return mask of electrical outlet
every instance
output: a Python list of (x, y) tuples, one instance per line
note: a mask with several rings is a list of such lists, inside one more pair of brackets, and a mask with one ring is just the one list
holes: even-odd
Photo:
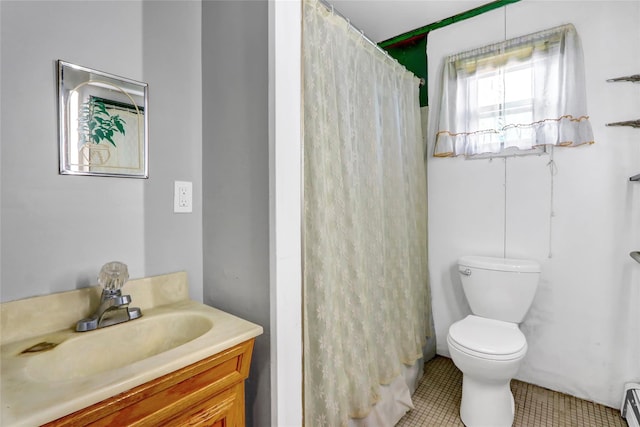
[(174, 181), (174, 213), (192, 213), (192, 182), (178, 181)]

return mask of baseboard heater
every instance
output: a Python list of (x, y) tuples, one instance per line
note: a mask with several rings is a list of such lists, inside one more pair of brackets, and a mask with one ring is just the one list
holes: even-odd
[(623, 418), (625, 418), (629, 427), (640, 427), (640, 383), (627, 383), (625, 385), (623, 399), (621, 409), (621, 414)]

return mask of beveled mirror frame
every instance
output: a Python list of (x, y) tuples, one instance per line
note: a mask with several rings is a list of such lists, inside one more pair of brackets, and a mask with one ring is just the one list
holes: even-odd
[(59, 147), (60, 175), (83, 175), (140, 178), (148, 178), (148, 84), (70, 63), (62, 60), (57, 60), (58, 76)]

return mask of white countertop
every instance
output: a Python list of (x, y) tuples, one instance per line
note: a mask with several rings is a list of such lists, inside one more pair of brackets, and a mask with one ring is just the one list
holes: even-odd
[[(188, 286), (185, 272), (129, 281), (121, 291), (132, 296), (131, 306), (141, 307), (143, 314), (142, 318), (95, 331), (75, 332), (75, 322), (89, 315), (99, 296), (99, 289), (85, 289), (1, 304), (0, 343), (0, 425), (23, 426), (39, 425), (56, 419), (184, 367), (262, 334), (262, 327), (219, 310), (188, 299)], [(135, 333), (134, 322), (151, 322), (163, 316), (185, 316), (202, 318), (213, 324), (211, 328), (190, 341), (171, 349), (114, 369), (76, 377), (63, 372), (48, 379), (33, 374), (34, 358), (55, 356), (56, 348), (40, 353), (20, 354), (23, 350), (43, 341), (59, 343), (61, 349), (67, 340), (82, 340), (85, 334), (105, 333), (104, 337), (125, 336), (121, 341), (108, 343), (113, 352), (127, 352), (127, 342), (137, 337), (119, 333), (123, 331)], [(87, 300), (81, 310), (65, 310), (71, 303)], [(87, 354), (80, 357), (91, 358), (93, 349), (87, 345)]]

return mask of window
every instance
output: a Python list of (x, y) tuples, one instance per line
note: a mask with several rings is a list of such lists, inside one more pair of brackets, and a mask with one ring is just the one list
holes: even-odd
[(586, 112), (586, 98), (584, 92), (584, 75), (581, 46), (577, 33), (572, 25), (566, 25), (445, 58), (443, 72), (438, 124), (434, 147), (434, 157), (448, 157), (460, 155), (473, 156), (485, 154), (500, 155), (514, 151), (518, 153), (539, 150), (548, 145), (571, 146), (593, 143), (592, 131)]

